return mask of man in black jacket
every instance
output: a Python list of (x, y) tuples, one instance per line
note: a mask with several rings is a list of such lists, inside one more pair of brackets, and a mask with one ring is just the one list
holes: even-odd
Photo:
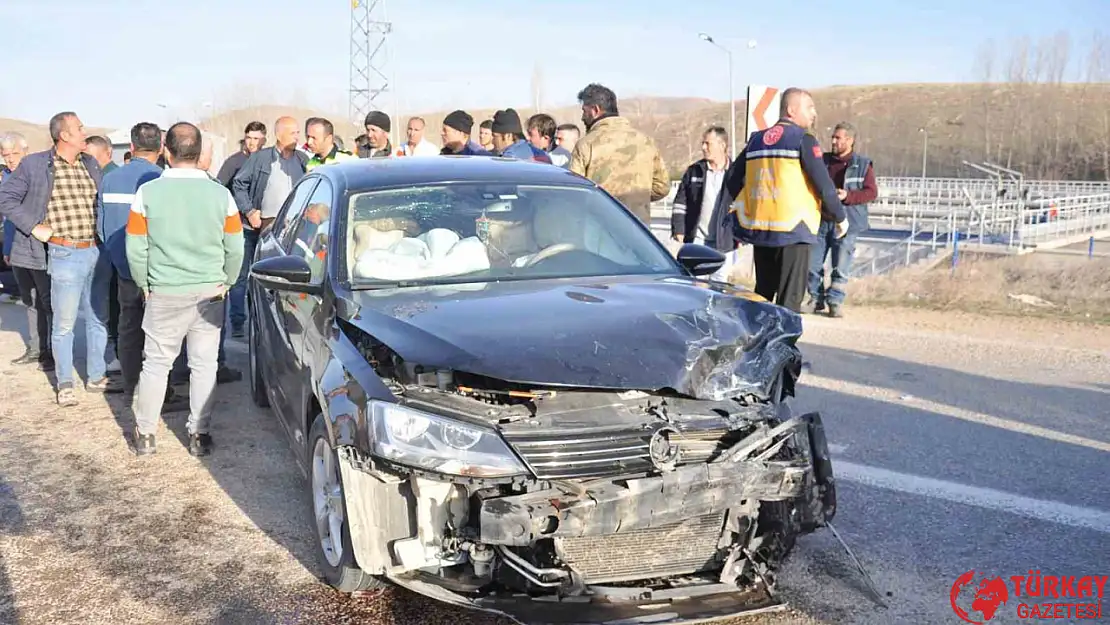
[(282, 116), (275, 123), (275, 145), (261, 149), (249, 156), (231, 182), (232, 193), (243, 219), (245, 249), (242, 269), (237, 282), (230, 291), (230, 315), (233, 337), (240, 338), (245, 336), (247, 279), (261, 230), (271, 223), (293, 188), (305, 174), (308, 157), (297, 148), (300, 132), (299, 123), (292, 117)]
[(250, 155), (260, 150), (265, 143), (266, 135), (266, 126), (262, 122), (252, 121), (246, 125), (243, 139), (240, 140), (240, 149), (225, 160), (217, 175), (218, 181), (232, 191), (232, 180), (243, 166)]
[[(727, 132), (723, 127), (713, 126), (704, 132), (701, 146), (703, 157), (688, 167), (682, 178), (675, 196), (672, 217), (672, 238), (676, 241), (687, 243), (693, 242), (703, 244), (716, 238), (711, 234), (713, 210), (730, 162), (727, 153)], [(727, 246), (723, 251), (732, 251)]]

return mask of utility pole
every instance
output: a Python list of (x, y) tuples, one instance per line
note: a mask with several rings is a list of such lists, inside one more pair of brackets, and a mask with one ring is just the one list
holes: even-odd
[(351, 5), (350, 79), (349, 115), (356, 128), (362, 128), (366, 114), (373, 110), (387, 108), (383, 94), (391, 92), (391, 81), (389, 67), (388, 38), (392, 31), (392, 23), (386, 19), (386, 0), (349, 0)]
[(543, 105), (543, 73), (540, 63), (536, 62), (533, 69), (531, 81), (533, 102), (533, 113), (538, 113), (542, 111)]

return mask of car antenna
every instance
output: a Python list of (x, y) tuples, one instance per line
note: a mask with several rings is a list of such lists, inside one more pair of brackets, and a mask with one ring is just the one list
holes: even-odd
[(888, 608), (872, 579), (861, 562), (835, 528), (831, 522), (826, 522), (826, 526), (830, 529), (833, 535), (843, 548), (860, 572), (873, 599), (878, 605), (884, 608)]

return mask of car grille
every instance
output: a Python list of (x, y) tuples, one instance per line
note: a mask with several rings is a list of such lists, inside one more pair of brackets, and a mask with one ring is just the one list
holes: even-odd
[[(594, 432), (583, 434), (569, 434), (560, 439), (554, 439), (550, 435), (542, 436), (518, 433), (506, 433), (506, 440), (514, 447), (538, 478), (551, 480), (598, 477), (647, 472), (653, 469), (648, 452), (651, 431), (638, 429), (613, 432)], [(692, 432), (685, 432), (677, 440), (679, 447), (679, 465), (707, 461), (724, 445), (727, 432), (723, 430), (700, 430)]]
[(678, 523), (647, 529), (607, 535), (562, 539), (561, 551), (563, 560), (583, 576), (585, 582), (594, 584), (620, 582), (694, 573), (713, 568), (719, 563), (717, 547), (724, 520), (724, 512), (687, 519)]

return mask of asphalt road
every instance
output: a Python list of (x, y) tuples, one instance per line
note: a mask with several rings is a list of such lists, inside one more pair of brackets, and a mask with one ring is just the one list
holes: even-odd
[[(1105, 327), (1061, 325), (1042, 320), (997, 319), (912, 311), (849, 310), (847, 319), (807, 317), (803, 348), (809, 364), (794, 406), (823, 413), (834, 453), (840, 504), (834, 524), (870, 573), (889, 607), (877, 607), (845, 553), (827, 529), (802, 540), (779, 580), (791, 611), (736, 623), (960, 623), (948, 605), (953, 580), (969, 569), (1005, 579), (1032, 570), (1061, 575), (1110, 575), (1110, 496), (1106, 468), (1110, 452), (1110, 334)], [(453, 623), (505, 622), (468, 612), (458, 612), (401, 591), (347, 601), (323, 590), (317, 582), (307, 513), (299, 503), (304, 486), (275, 421), (249, 403), (245, 382), (220, 387), (215, 430), (217, 453), (202, 462), (187, 456), (179, 441), (184, 415), (168, 416), (156, 458), (135, 460), (120, 433), (129, 426), (127, 412), (116, 399), (82, 394), (80, 407), (66, 412), (51, 406), (52, 394), (46, 377), (6, 365), (20, 350), (23, 310), (6, 303), (0, 309), (0, 539), (0, 622), (32, 625), (51, 623)], [(1014, 622), (1019, 596), (1011, 598), (991, 624)], [(244, 345), (230, 342), (231, 364), (245, 368)], [(974, 583), (959, 596), (966, 610), (974, 591)]]

